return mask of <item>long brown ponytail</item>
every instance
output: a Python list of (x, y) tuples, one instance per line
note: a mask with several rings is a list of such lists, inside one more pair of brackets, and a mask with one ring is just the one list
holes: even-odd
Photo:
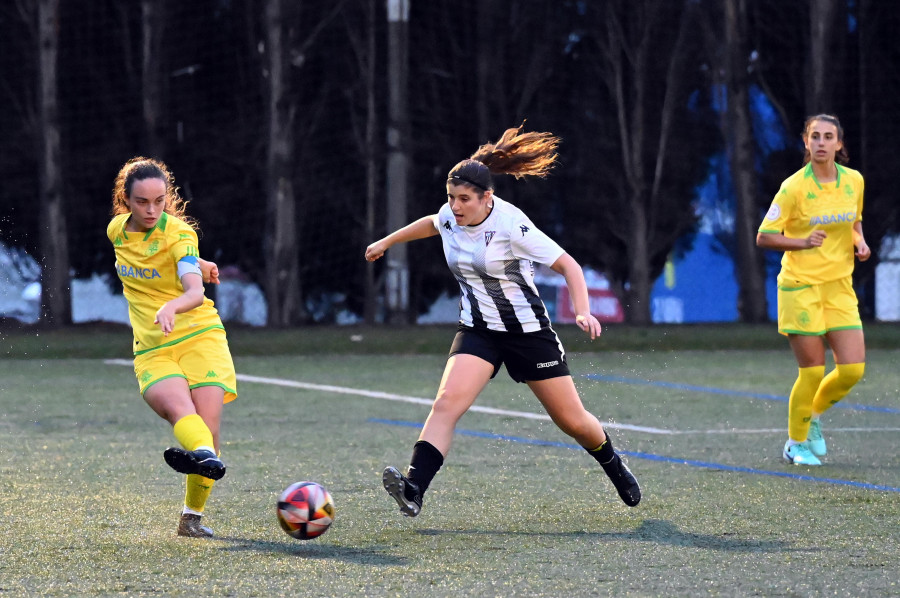
[(490, 174), (508, 174), (518, 178), (528, 175), (544, 178), (557, 162), (558, 155), (556, 151), (561, 139), (548, 132), (522, 132), (523, 124), (518, 127), (507, 129), (497, 142), (482, 145), (469, 159), (461, 161), (448, 173), (448, 183), (467, 183), (483, 191), (494, 188)]

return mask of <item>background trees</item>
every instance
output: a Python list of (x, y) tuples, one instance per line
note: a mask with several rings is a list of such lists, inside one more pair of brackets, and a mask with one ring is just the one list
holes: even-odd
[[(93, 0), (42, 0), (35, 4), (20, 0), (0, 6), (0, 177), (0, 240), (31, 251), (44, 266), (45, 322), (68, 322), (68, 277), (111, 272), (112, 254), (104, 236), (112, 180), (119, 165), (134, 155), (154, 155), (168, 161), (202, 228), (201, 251), (224, 265), (234, 265), (266, 290), (270, 325), (290, 325), (333, 318), (337, 305), (374, 321), (384, 315), (385, 268), (362, 261), (364, 245), (384, 232), (398, 181), (388, 166), (390, 98), (406, 103), (407, 143), (398, 149), (408, 166), (405, 212), (410, 220), (435, 211), (444, 199), (444, 177), (451, 166), (512, 125), (561, 135), (561, 163), (549, 180), (512, 183), (499, 177), (497, 194), (520, 205), (581, 262), (605, 272), (634, 323), (650, 322), (649, 289), (672, 253), (688, 245), (697, 224), (696, 189), (718, 156), (727, 156), (731, 183), (723, 187), (723, 203), (734, 207), (727, 246), (737, 262), (742, 320), (762, 318), (760, 253), (751, 246), (753, 233), (778, 183), (800, 165), (799, 130), (808, 112), (835, 111), (844, 122), (852, 161), (867, 177), (866, 232), (873, 248), (885, 234), (897, 232), (900, 209), (887, 192), (896, 156), (890, 141), (899, 123), (892, 112), (900, 78), (891, 67), (900, 52), (894, 33), (900, 18), (888, 3), (858, 0), (798, 3), (769, 0), (688, 1), (410, 0), (406, 33), (405, 78), (387, 76), (391, 33), (387, 0), (347, 0), (331, 3), (273, 0)], [(445, 271), (437, 244), (421, 244), (408, 268), (409, 310), (415, 314), (454, 284)], [(760, 103), (761, 97), (789, 135), (776, 150), (761, 148)], [(858, 268), (865, 314), (875, 261)]]

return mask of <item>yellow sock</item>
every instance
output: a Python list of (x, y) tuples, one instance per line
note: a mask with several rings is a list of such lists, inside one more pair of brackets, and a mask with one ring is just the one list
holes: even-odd
[(789, 399), (789, 438), (800, 443), (806, 440), (810, 423), (814, 397), (824, 376), (825, 369), (824, 365), (798, 369), (799, 375), (792, 388)]
[(185, 506), (195, 512), (202, 513), (209, 497), (215, 480), (195, 474), (188, 474), (186, 477), (186, 483)]
[(856, 363), (852, 364), (839, 364), (824, 378), (815, 395), (812, 406), (814, 413), (819, 414), (823, 413), (842, 399), (863, 376), (865, 368), (865, 363)]
[(213, 436), (206, 424), (200, 416), (196, 414), (191, 414), (180, 419), (174, 424), (173, 431), (175, 437), (185, 450), (193, 451), (202, 446), (211, 448), (212, 449), (214, 445)]

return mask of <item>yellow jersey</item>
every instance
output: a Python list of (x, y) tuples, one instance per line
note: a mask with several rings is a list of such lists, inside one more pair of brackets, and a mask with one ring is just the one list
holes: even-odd
[(181, 295), (185, 291), (178, 276), (178, 262), (184, 259), (195, 263), (199, 256), (197, 234), (191, 227), (177, 217), (163, 213), (154, 227), (146, 232), (129, 232), (125, 230), (130, 213), (114, 216), (107, 228), (107, 236), (114, 246), (116, 258), (116, 272), (123, 285), (125, 297), (129, 306), (129, 317), (134, 337), (133, 351), (135, 355), (173, 344), (215, 328), (224, 328), (212, 301), (206, 297), (200, 306), (176, 316), (174, 329), (165, 337), (158, 324), (154, 324), (156, 312), (164, 303)]
[(816, 229), (824, 230), (827, 234), (822, 246), (807, 249), (785, 251), (781, 262), (782, 266), (781, 275), (783, 279), (809, 284), (819, 284), (840, 279), (852, 274), (854, 266), (853, 224), (862, 220), (864, 185), (863, 177), (858, 171), (836, 164), (837, 174), (835, 182), (819, 183), (814, 174), (810, 163), (783, 182), (758, 230), (761, 233), (782, 233), (789, 238), (806, 238)]

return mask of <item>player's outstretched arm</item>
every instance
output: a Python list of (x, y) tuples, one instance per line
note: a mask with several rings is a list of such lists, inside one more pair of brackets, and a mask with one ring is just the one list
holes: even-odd
[(808, 237), (802, 238), (793, 238), (787, 237), (782, 233), (768, 233), (758, 232), (756, 242), (758, 247), (772, 250), (785, 251), (804, 250), (822, 246), (827, 236), (825, 230), (815, 229)]
[(366, 250), (364, 258), (368, 261), (374, 261), (378, 259), (392, 246), (398, 243), (407, 242), (437, 235), (438, 232), (434, 225), (435, 219), (435, 215), (430, 215), (421, 218), (369, 245)]

